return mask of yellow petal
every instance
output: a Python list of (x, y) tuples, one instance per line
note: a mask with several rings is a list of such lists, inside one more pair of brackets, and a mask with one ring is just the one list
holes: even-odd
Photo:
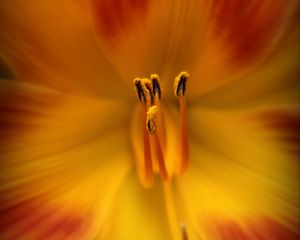
[[(191, 156), (189, 168), (184, 176), (178, 178), (178, 184), (182, 199), (181, 205), (187, 217), (191, 222), (192, 226), (203, 239), (296, 239), (299, 234), (299, 160), (299, 110), (297, 106), (278, 106), (271, 108), (252, 108), (240, 110), (212, 110), (196, 108), (190, 110), (190, 132)], [(225, 231), (237, 231), (236, 235)]]
[[(0, 11), (0, 42), (1, 46), (0, 55), (3, 60), (11, 69), (17, 78), (37, 84), (82, 95), (109, 96), (117, 96), (123, 94), (128, 94), (124, 89), (114, 68), (104, 55), (97, 45), (92, 29), (89, 18), (79, 2), (70, 0), (56, 1), (42, 1), (36, 0), (32, 1), (12, 0), (6, 0), (1, 2)], [(121, 86), (118, 88), (114, 87), (117, 83)], [(130, 89), (128, 86), (128, 93)]]
[(2, 80), (0, 84), (0, 124), (1, 140), (0, 145), (1, 161), (0, 190), (1, 194), (0, 201), (0, 216), (1, 239), (64, 239), (68, 238), (81, 240), (94, 238), (100, 230), (110, 208), (115, 195), (131, 167), (131, 154), (126, 126), (129, 110), (126, 104), (116, 101), (94, 101), (70, 96), (24, 83)]
[(151, 240), (155, 239), (160, 240), (172, 239), (166, 214), (163, 196), (163, 190), (161, 184), (156, 184), (150, 189), (145, 189), (140, 183), (136, 175), (135, 171), (133, 171), (129, 178), (125, 181), (117, 195), (114, 202), (114, 207), (111, 209), (110, 216), (103, 230), (99, 235), (97, 239), (110, 240), (136, 239)]

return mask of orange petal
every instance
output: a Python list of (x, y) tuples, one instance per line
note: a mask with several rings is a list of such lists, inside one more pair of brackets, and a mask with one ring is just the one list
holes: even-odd
[(122, 0), (108, 1), (99, 1), (95, 0), (91, 6), (94, 23), (99, 42), (107, 56), (115, 65), (120, 75), (127, 81), (139, 75), (146, 76), (154, 72), (161, 76), (165, 95), (171, 95), (170, 87), (175, 75), (182, 70), (187, 70), (191, 75), (189, 96), (197, 96), (208, 92), (226, 84), (244, 78), (252, 77), (252, 73), (258, 69), (265, 62), (269, 61), (280, 52), (282, 48), (289, 47), (284, 60), (278, 57), (276, 63), (272, 62), (274, 69), (280, 66), (278, 71), (288, 69), (295, 61), (295, 53), (299, 47), (297, 37), (298, 2), (278, 0), (274, 1), (253, 1), (249, 3), (242, 1), (230, 1), (216, 0), (211, 2), (203, 1), (164, 0), (160, 1), (126, 1)]
[[(190, 48), (188, 59), (190, 62), (185, 68), (191, 75), (189, 96), (195, 96), (210, 92), (219, 88), (227, 85), (232, 82), (246, 80), (248, 85), (259, 76), (261, 83), (268, 81), (271, 67), (277, 75), (288, 74), (290, 75), (296, 72), (295, 65), (299, 65), (299, 59), (296, 53), (299, 49), (299, 40), (298, 13), (299, 5), (297, 1), (284, 1), (280, 0), (272, 1), (254, 1), (248, 2), (236, 0), (229, 1), (215, 0), (212, 4), (206, 3), (204, 7), (206, 11), (202, 10), (203, 14), (197, 18), (198, 23), (195, 22), (194, 31), (196, 33), (194, 37), (186, 51)], [(248, 94), (244, 90), (242, 94)], [(181, 59), (187, 58), (183, 56)]]
[(285, 21), (284, 17), (287, 17), (286, 12), (289, 5), (286, 1), (281, 0), (271, 1), (252, 1), (250, 4), (240, 0), (231, 0), (227, 1), (223, 0), (214, 0), (212, 4), (211, 14), (215, 25), (215, 31), (214, 33), (216, 37), (221, 37), (224, 42), (223, 46), (229, 48), (229, 58), (234, 61), (239, 65), (255, 60), (260, 55), (267, 50), (268, 45), (272, 43), (273, 38), (279, 33), (277, 28), (281, 28), (282, 21)]
[(164, 64), (164, 48), (167, 44), (166, 39), (165, 25), (161, 26), (160, 24), (165, 16), (162, 10), (164, 3), (145, 0), (91, 0), (90, 11), (95, 28), (95, 32), (98, 38), (98, 42), (108, 58), (113, 62), (119, 74), (127, 84), (130, 84), (132, 79), (138, 76), (146, 76), (152, 73), (160, 71)]
[[(27, 1), (13, 0), (6, 0), (1, 2), (0, 11), (0, 41), (1, 47), (0, 56), (13, 72), (17, 79), (65, 91), (71, 93), (88, 96), (115, 97), (128, 94), (124, 89), (114, 68), (111, 64), (104, 56), (103, 52), (97, 45), (89, 18), (80, 3), (72, 0), (52, 1), (51, 2), (34, 0)], [(115, 84), (120, 84), (120, 88), (115, 88)], [(128, 85), (128, 92), (131, 90)]]
[(126, 31), (130, 31), (130, 29), (134, 28), (137, 23), (145, 19), (148, 7), (150, 0), (112, 0), (114, 1), (106, 0), (92, 0), (92, 6), (95, 16), (95, 21), (97, 29), (108, 41), (112, 41), (117, 38)]
[[(294, 32), (286, 41), (284, 45), (279, 49), (264, 63), (250, 73), (245, 75), (236, 81), (229, 82), (221, 85), (201, 96), (191, 99), (191, 104), (195, 105), (200, 104), (207, 107), (232, 108), (237, 108), (262, 105), (286, 104), (290, 104), (298, 101), (299, 97), (299, 68), (298, 68), (300, 61), (298, 52), (299, 48), (299, 32)], [(192, 77), (190, 82), (192, 86), (188, 88), (188, 93), (194, 94), (193, 92), (195, 88), (193, 88)]]

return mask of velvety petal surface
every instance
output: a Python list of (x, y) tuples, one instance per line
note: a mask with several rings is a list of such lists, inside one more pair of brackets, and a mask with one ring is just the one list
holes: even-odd
[(299, 199), (300, 195), (299, 188), (299, 125), (300, 121), (299, 112), (299, 105), (276, 105), (272, 107), (258, 106), (249, 108), (219, 109), (192, 108), (189, 112), (190, 142), (190, 165), (186, 173), (177, 179), (178, 203), (182, 218), (187, 223), (191, 233), (195, 233), (202, 239), (279, 239), (295, 240), (299, 238)]
[(125, 82), (131, 84), (132, 79), (139, 76), (146, 76), (153, 72), (161, 73), (167, 64), (165, 57), (168, 47), (168, 33), (167, 29), (172, 23), (171, 13), (178, 10), (168, 1), (131, 0), (91, 0), (89, 6), (92, 19), (94, 23), (95, 34), (97, 35), (99, 44), (108, 57), (112, 61)]
[[(194, 80), (192, 74), (189, 82), (192, 86), (188, 86), (188, 96), (192, 95), (191, 104), (198, 105), (202, 105), (208, 107), (213, 107), (230, 108), (239, 106), (240, 107), (246, 107), (251, 105), (264, 104), (277, 104), (297, 102), (299, 94), (299, 65), (300, 61), (299, 50), (300, 49), (299, 26), (293, 29), (294, 30), (277, 48), (268, 59), (255, 68), (251, 73), (246, 74), (235, 81), (229, 82), (209, 91), (198, 97), (193, 97), (193, 83)], [(206, 87), (198, 85), (199, 86), (200, 91)]]
[[(292, 75), (296, 69), (295, 60), (298, 56), (296, 52), (299, 47), (299, 2), (295, 1), (284, 1), (280, 0), (272, 1), (256, 1), (247, 2), (240, 0), (215, 0), (210, 2), (204, 1), (205, 7), (197, 6), (203, 13), (197, 19), (192, 32), (194, 35), (194, 41), (187, 42), (191, 45), (190, 49), (189, 64), (187, 68), (193, 78), (190, 82), (191, 87), (190, 96), (200, 95), (207, 93), (236, 81), (249, 81), (260, 75), (260, 83), (264, 84), (264, 80), (270, 73), (270, 65), (276, 71), (278, 75), (287, 74)], [(276, 85), (276, 79), (272, 79)]]
[(0, 239), (36, 240), (43, 239), (93, 239), (100, 231), (114, 200), (115, 195), (131, 167), (131, 154), (126, 127), (129, 113), (128, 105), (116, 100), (99, 101), (70, 96), (25, 83), (14, 81), (0, 80), (0, 132), (1, 136), (0, 147), (1, 162), (0, 183)]
[(97, 239), (110, 240), (137, 239), (149, 240), (156, 239), (158, 240), (173, 239), (171, 234), (168, 220), (166, 212), (163, 189), (161, 182), (157, 180), (152, 189), (147, 189), (143, 187), (138, 179), (135, 171), (132, 171), (132, 174), (124, 182), (113, 203), (114, 207), (109, 214), (108, 220), (104, 227), (102, 232), (99, 234)]
[[(106, 58), (98, 46), (94, 36), (90, 19), (80, 1), (66, 0), (53, 0), (55, 1), (39, 0), (3, 0), (0, 6), (0, 57), (11, 70), (17, 79), (65, 91), (71, 93), (88, 96), (115, 97), (126, 95), (131, 90), (128, 85), (123, 86), (118, 75), (111, 64)], [(121, 85), (117, 89), (115, 85)]]

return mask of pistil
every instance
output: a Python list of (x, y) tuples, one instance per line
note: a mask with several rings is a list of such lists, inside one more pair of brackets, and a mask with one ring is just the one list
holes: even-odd
[(154, 139), (155, 147), (158, 160), (159, 169), (163, 180), (168, 180), (168, 175), (164, 159), (161, 143), (158, 135), (156, 129), (157, 131), (157, 119), (158, 111), (159, 111), (158, 107), (154, 105), (155, 106), (150, 107), (147, 112), (147, 116), (146, 125), (147, 129), (151, 135)]
[[(161, 88), (160, 79), (158, 75), (156, 74), (151, 74), (150, 80), (151, 80), (152, 85), (153, 97), (154, 105), (158, 106), (158, 109), (161, 109), (161, 100), (162, 92)], [(159, 139), (163, 149), (165, 149), (165, 136), (164, 127), (163, 116), (161, 111), (158, 111), (157, 115), (158, 127), (158, 131), (157, 129)]]

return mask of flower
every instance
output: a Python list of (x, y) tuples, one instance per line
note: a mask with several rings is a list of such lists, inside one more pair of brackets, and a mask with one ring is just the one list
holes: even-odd
[[(297, 239), (299, 235), (299, 82), (299, 3), (295, 1), (273, 0), (245, 2), (241, 0), (188, 1), (178, 0), (95, 0), (91, 1), (59, 0), (2, 0), (0, 7), (0, 64), (7, 66), (12, 74), (11, 79), (0, 80), (0, 112), (1, 156), (0, 239), (38, 239), (167, 239)], [(175, 95), (172, 87), (176, 76)], [(135, 85), (138, 97), (134, 93)]]

